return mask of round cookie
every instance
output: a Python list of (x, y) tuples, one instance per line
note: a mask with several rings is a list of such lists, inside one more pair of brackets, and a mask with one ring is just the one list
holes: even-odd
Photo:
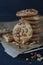
[(36, 29), (40, 27), (40, 24), (36, 25), (32, 25), (32, 29)]
[(30, 40), (30, 42), (33, 41), (39, 41), (40, 40), (40, 36), (36, 37), (32, 37)]
[(13, 31), (13, 37), (16, 42), (21, 43), (25, 43), (29, 41), (29, 40), (32, 36), (32, 29), (31, 25), (27, 23), (23, 24), (22, 23), (18, 23), (14, 26)]
[(33, 38), (32, 36), (31, 41), (36, 41), (40, 40), (40, 37)]
[(25, 9), (27, 10), (22, 10), (17, 12), (16, 15), (20, 17), (29, 16), (33, 16), (38, 14), (38, 11), (34, 9)]
[(36, 25), (40, 24), (40, 21), (28, 21), (24, 19), (20, 19), (19, 22), (24, 23), (28, 22), (29, 23), (32, 25)]
[(29, 23), (33, 25), (34, 24), (35, 25), (40, 24), (40, 21), (28, 21)]
[(23, 19), (33, 21), (39, 21), (41, 19), (39, 15), (35, 15), (35, 16), (28, 17), (30, 16), (20, 17)]
[(40, 33), (41, 31), (41, 29), (39, 28), (37, 29), (33, 29), (33, 33)]
[(40, 37), (40, 35), (39, 34), (35, 34), (34, 33), (33, 38)]

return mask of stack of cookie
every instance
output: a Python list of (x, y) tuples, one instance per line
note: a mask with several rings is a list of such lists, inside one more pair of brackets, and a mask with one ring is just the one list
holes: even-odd
[(30, 23), (31, 26), (33, 31), (33, 35), (31, 39), (30, 40), (30, 41), (35, 43), (38, 42), (39, 42), (40, 38), (40, 17), (37, 10), (33, 9), (25, 9), (27, 10), (23, 10), (18, 12), (17, 13), (16, 15), (22, 18), (19, 20), (19, 21), (23, 23), (27, 22)]

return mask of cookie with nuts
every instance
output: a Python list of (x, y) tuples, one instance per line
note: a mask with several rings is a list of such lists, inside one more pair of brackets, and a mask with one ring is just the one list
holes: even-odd
[(32, 29), (31, 25), (27, 23), (23, 24), (18, 23), (14, 26), (13, 31), (13, 37), (16, 42), (21, 43), (25, 43), (29, 41), (29, 40), (32, 36)]
[(38, 11), (34, 9), (25, 9), (27, 10), (22, 10), (17, 12), (16, 15), (20, 17), (29, 16), (33, 16), (38, 14)]
[(31, 21), (38, 21), (42, 18), (38, 15), (34, 15), (36, 16), (28, 16), (20, 17), (23, 19)]

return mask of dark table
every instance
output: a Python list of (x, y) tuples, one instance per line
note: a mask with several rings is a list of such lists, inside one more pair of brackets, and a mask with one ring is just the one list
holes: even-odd
[[(30, 54), (25, 54), (24, 56), (24, 54), (17, 56), (19, 57), (13, 58), (4, 52), (4, 49), (0, 41), (0, 65), (18, 65), (16, 64), (21, 65), (31, 65), (29, 64), (34, 65), (43, 65), (43, 61), (41, 62), (40, 62), (35, 59), (28, 59), (30, 60), (26, 61), (27, 56), (28, 58)], [(43, 50), (39, 50), (41, 51), (37, 51), (36, 53), (39, 53), (43, 55)], [(31, 62), (31, 63), (30, 64), (30, 62)]]

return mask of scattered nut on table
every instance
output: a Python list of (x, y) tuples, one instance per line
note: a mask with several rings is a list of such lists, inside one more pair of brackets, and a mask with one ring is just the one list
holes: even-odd
[(36, 54), (38, 55), (36, 56), (40, 58), (41, 56), (41, 54)]
[(26, 61), (30, 60), (28, 59), (30, 58), (26, 58)]

